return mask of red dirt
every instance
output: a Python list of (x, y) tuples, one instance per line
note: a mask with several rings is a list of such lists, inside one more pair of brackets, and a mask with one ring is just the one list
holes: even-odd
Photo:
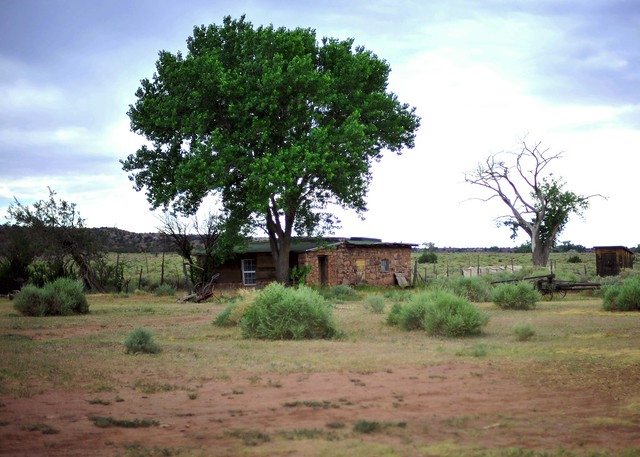
[[(246, 374), (239, 373), (230, 381), (212, 381), (180, 390), (146, 394), (129, 387), (97, 395), (84, 392), (50, 392), (30, 398), (0, 398), (0, 455), (25, 456), (100, 456), (123, 455), (135, 445), (154, 453), (135, 455), (181, 455), (178, 450), (197, 455), (232, 455), (258, 453), (262, 455), (318, 455), (325, 449), (325, 455), (333, 455), (332, 449), (342, 446), (342, 455), (351, 455), (344, 446), (374, 444), (390, 446), (402, 455), (438, 455), (438, 451), (424, 448), (444, 443), (480, 450), (513, 447), (554, 451), (561, 447), (578, 452), (582, 449), (615, 450), (640, 447), (640, 416), (637, 409), (623, 408), (624, 402), (613, 392), (583, 387), (575, 389), (541, 388), (534, 383), (491, 366), (458, 363), (422, 368), (407, 368), (371, 373), (334, 372), (309, 374), (269, 375), (249, 381)], [(97, 427), (90, 418), (97, 415), (123, 419), (156, 419), (160, 424), (146, 428)], [(318, 429), (337, 434), (336, 442), (326, 439), (287, 441), (280, 432), (297, 429)], [(228, 433), (235, 430), (259, 430), (270, 435), (272, 440), (249, 448), (239, 438)], [(363, 434), (352, 431), (353, 424), (361, 420), (392, 424), (377, 433)], [(56, 435), (27, 430), (35, 424), (44, 424), (57, 430)], [(346, 427), (335, 430), (328, 428), (327, 423), (343, 423)], [(89, 404), (90, 400), (99, 397), (110, 404)], [(189, 392), (197, 392), (197, 398), (189, 399)], [(162, 454), (161, 449), (170, 450), (174, 454)]]

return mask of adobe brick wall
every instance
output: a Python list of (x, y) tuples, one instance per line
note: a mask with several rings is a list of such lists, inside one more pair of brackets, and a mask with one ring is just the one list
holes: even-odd
[[(358, 284), (363, 276), (364, 283), (374, 285), (392, 286), (396, 284), (394, 273), (403, 273), (408, 280), (410, 280), (411, 263), (411, 246), (362, 246), (340, 245), (332, 249), (323, 249), (300, 254), (298, 261), (300, 266), (311, 264), (312, 268), (307, 278), (307, 284), (320, 284), (320, 266), (319, 257), (326, 256), (327, 262), (327, 285), (331, 286), (338, 285), (353, 285)], [(381, 268), (381, 262), (384, 258), (389, 261), (389, 272), (383, 272)]]

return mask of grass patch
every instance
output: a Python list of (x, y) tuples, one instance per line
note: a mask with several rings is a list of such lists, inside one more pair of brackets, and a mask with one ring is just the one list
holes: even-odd
[(237, 430), (225, 431), (223, 435), (241, 439), (245, 446), (257, 446), (264, 443), (271, 441), (271, 436), (257, 429), (251, 430)]
[(24, 426), (23, 429), (30, 432), (39, 432), (46, 435), (53, 434), (58, 434), (59, 430), (52, 427), (44, 423), (37, 423)]
[(152, 419), (116, 419), (110, 416), (91, 416), (89, 419), (97, 426), (103, 428), (113, 427), (130, 428), (146, 428), (160, 425), (159, 421)]

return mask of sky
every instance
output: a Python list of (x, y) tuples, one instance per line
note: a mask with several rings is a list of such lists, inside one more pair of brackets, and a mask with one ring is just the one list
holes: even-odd
[(89, 227), (113, 227), (136, 232), (155, 232), (160, 225), (157, 212), (152, 212), (143, 192), (136, 192), (119, 162), (144, 144), (144, 139), (130, 131), (127, 113), (142, 79), (152, 77), (159, 51), (183, 51), (195, 25), (220, 24), (224, 16), (242, 16), (255, 25), (314, 28), (318, 37), (350, 38), (390, 63), (389, 89), (403, 102), (415, 107), (422, 120), (414, 148), (397, 155), (388, 152), (374, 168), (364, 221), (351, 211), (336, 210), (342, 222), (336, 236), (364, 236), (417, 244), (432, 242), (438, 247), (515, 247), (527, 240), (524, 234), (511, 241), (509, 229), (497, 227), (496, 218), (507, 213), (506, 207), (475, 186), (465, 183), (465, 175), (494, 152), (516, 150), (522, 137), (563, 154), (549, 170), (567, 183), (567, 189), (581, 195), (603, 195), (593, 199), (583, 218), (573, 217), (557, 240), (589, 247), (615, 245), (634, 247), (640, 244), (638, 172), (640, 167), (640, 3), (636, 0), (565, 1), (561, 0), (370, 0), (364, 1), (192, 0), (0, 0), (0, 223), (6, 222), (7, 209), (16, 199), (26, 205), (48, 197), (48, 187), (56, 191), (59, 198), (74, 203)]

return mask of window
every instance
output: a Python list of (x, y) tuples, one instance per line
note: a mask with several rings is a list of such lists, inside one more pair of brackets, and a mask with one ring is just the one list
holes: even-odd
[(389, 272), (390, 270), (390, 264), (388, 259), (382, 259), (381, 262), (381, 271), (384, 272)]
[(242, 259), (242, 277), (244, 285), (256, 285), (257, 282), (256, 277), (256, 260), (252, 258), (247, 259)]

